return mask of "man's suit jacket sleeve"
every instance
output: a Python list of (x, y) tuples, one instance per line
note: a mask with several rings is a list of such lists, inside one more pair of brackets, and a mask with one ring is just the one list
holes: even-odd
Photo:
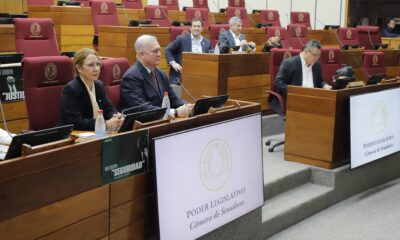
[(222, 48), (222, 47), (230, 45), (229, 43), (230, 39), (229, 41), (228, 31), (230, 30), (227, 30), (225, 31), (221, 33), (220, 32), (219, 39), (219, 47)]
[(210, 41), (208, 39), (204, 38), (203, 40), (204, 44), (204, 48), (202, 49), (204, 49), (204, 53), (209, 53), (210, 51), (211, 49), (212, 51), (213, 46), (212, 46)]
[(181, 44), (178, 38), (171, 42), (170, 42), (164, 50), (165, 55), (167, 64), (168, 64), (173, 61), (178, 62), (178, 61), (176, 58), (175, 60), (173, 55), (178, 52), (181, 51)]
[(286, 60), (284, 60), (281, 64), (279, 70), (278, 74), (277, 74), (274, 82), (274, 86), (275, 90), (283, 96), (286, 97), (287, 93), (287, 88), (289, 80), (289, 73), (290, 65), (288, 61)]

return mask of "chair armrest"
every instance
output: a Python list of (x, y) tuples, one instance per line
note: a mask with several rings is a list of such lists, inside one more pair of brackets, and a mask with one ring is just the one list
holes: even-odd
[(270, 90), (265, 91), (267, 92), (268, 96), (268, 102), (271, 102), (273, 98), (277, 98), (279, 102), (280, 107), (282, 112), (282, 115), (286, 115), (284, 113), (286, 112), (285, 105), (283, 101), (283, 97), (278, 93), (274, 91)]

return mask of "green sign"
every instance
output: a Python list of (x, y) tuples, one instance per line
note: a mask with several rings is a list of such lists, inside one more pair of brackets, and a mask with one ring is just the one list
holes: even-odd
[(148, 162), (149, 150), (148, 130), (142, 130), (140, 131), (135, 131), (114, 136), (103, 140), (102, 145), (102, 184), (108, 184), (118, 180), (137, 174), (146, 170)]

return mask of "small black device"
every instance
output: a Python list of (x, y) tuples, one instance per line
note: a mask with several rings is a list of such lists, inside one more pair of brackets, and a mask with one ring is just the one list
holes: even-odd
[(210, 107), (216, 108), (224, 106), (229, 96), (230, 95), (224, 94), (226, 95), (221, 95), (205, 98), (198, 99), (195, 104), (190, 115), (190, 116), (194, 116), (207, 113)]
[(270, 52), (272, 48), (282, 48), (282, 45), (280, 44), (272, 44), (268, 45), (270, 44), (265, 44), (262, 50), (262, 52)]
[(270, 23), (266, 24), (268, 23), (258, 23), (254, 26), (257, 28), (263, 28), (270, 27), (273, 25)]
[(240, 46), (224, 46), (220, 49), (220, 53), (223, 54), (228, 54), (231, 48), (233, 51), (238, 51), (240, 48)]
[(335, 90), (346, 88), (347, 84), (350, 82), (351, 82), (355, 81), (355, 77), (341, 76), (339, 76), (334, 82), (332, 86), (332, 89)]
[(380, 73), (378, 74), (374, 74), (370, 75), (368, 79), (366, 84), (368, 85), (372, 85), (380, 83), (386, 76), (386, 74), (384, 73)]
[(156, 108), (158, 109), (154, 109), (137, 112), (131, 113), (125, 115), (125, 118), (118, 132), (120, 133), (132, 130), (135, 121), (138, 121), (142, 123), (158, 120), (162, 118), (165, 114), (167, 108)]
[(358, 44), (350, 45), (349, 45), (346, 44), (342, 46), (342, 50), (348, 50), (350, 48), (359, 48), (359, 45)]
[(80, 2), (76, 1), (70, 1), (60, 0), (57, 2), (57, 6), (80, 6), (81, 4)]
[(22, 146), (24, 144), (28, 144), (32, 146), (35, 146), (52, 142), (65, 139), (69, 137), (73, 129), (73, 124), (61, 126), (56, 127), (27, 133), (17, 135), (13, 137), (11, 143), (5, 156), (5, 159), (9, 159), (19, 157), (21, 156)]
[(22, 58), (23, 58), (24, 54), (18, 53), (15, 54), (0, 54), (0, 64), (2, 64), (17, 63), (21, 62)]
[(341, 28), (340, 27), (340, 25), (325, 25), (324, 28), (324, 30), (328, 30)]
[(136, 27), (140, 25), (147, 25), (152, 23), (152, 21), (150, 20), (130, 20), (129, 25), (127, 26), (132, 27)]
[(62, 56), (66, 56), (72, 58), (74, 57), (75, 53), (75, 51), (65, 51), (61, 53)]

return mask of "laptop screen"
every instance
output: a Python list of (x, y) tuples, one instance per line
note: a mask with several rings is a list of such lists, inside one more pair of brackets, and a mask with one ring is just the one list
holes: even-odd
[(120, 133), (132, 130), (135, 121), (138, 121), (142, 123), (158, 120), (162, 118), (165, 114), (166, 110), (166, 108), (159, 108), (155, 109), (149, 110), (144, 111), (127, 114), (126, 113), (124, 121), (122, 124), (118, 132)]

